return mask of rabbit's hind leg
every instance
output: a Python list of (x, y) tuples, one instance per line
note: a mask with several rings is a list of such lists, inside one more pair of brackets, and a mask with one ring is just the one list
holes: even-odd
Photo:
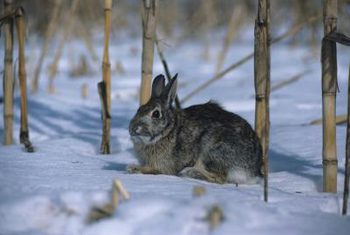
[(210, 172), (206, 170), (205, 166), (201, 160), (199, 159), (193, 167), (187, 167), (182, 170), (179, 174), (179, 176), (192, 178), (202, 180), (208, 181), (209, 182), (222, 184), (226, 182), (226, 175), (223, 175)]

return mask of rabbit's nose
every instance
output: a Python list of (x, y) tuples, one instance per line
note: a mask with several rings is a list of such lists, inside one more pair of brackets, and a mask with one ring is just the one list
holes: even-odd
[(139, 125), (137, 125), (133, 127), (132, 130), (132, 134), (140, 134), (142, 130), (142, 127)]

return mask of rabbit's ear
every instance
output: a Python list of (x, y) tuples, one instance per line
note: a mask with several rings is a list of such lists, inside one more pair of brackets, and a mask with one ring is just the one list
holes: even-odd
[(176, 96), (177, 86), (177, 75), (179, 74), (176, 74), (167, 85), (165, 88), (164, 92), (165, 98), (166, 96), (167, 105), (170, 106), (173, 102)]
[(155, 97), (160, 97), (164, 89), (165, 85), (165, 79), (164, 75), (161, 74), (157, 76), (154, 80), (152, 86), (152, 95), (150, 96)]

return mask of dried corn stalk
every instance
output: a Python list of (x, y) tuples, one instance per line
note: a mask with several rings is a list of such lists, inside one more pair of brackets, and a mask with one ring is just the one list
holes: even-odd
[(350, 67), (349, 65), (349, 69), (348, 88), (348, 106), (347, 129), (346, 144), (345, 163), (344, 186), (343, 199), (342, 214), (345, 215), (347, 214), (348, 201), (349, 193), (349, 188), (350, 168)]
[(102, 154), (110, 154), (110, 127), (111, 121), (110, 117), (111, 101), (110, 95), (111, 91), (111, 71), (109, 57), (109, 42), (111, 23), (111, 18), (112, 0), (105, 0), (104, 3), (104, 49), (103, 54), (102, 73), (103, 71), (102, 78), (102, 82), (98, 85), (102, 108), (103, 112), (102, 113), (103, 128), (102, 139), (100, 150)]
[(264, 201), (268, 202), (268, 162), (269, 140), (269, 130), (270, 126), (269, 113), (270, 79), (270, 30), (269, 26), (270, 22), (270, 4), (269, 0), (258, 0), (258, 12), (255, 24), (255, 42), (254, 65), (255, 90), (256, 96), (255, 125), (255, 129), (260, 141), (262, 148), (264, 183)]
[(48, 51), (49, 43), (54, 33), (57, 26), (60, 11), (62, 3), (62, 0), (55, 0), (54, 3), (54, 8), (52, 14), (52, 16), (48, 24), (48, 27), (45, 33), (44, 45), (43, 46), (40, 54), (39, 59), (34, 71), (34, 76), (31, 83), (31, 91), (35, 94), (38, 90), (39, 82), (39, 78), (43, 62), (46, 55)]
[(28, 117), (27, 106), (27, 85), (26, 80), (25, 57), (25, 30), (24, 11), (22, 8), (18, 8), (16, 14), (16, 25), (18, 40), (18, 74), (20, 83), (21, 99), (21, 112), (20, 123), (21, 121), (20, 130), (20, 141), (25, 147), (27, 152), (33, 152), (34, 149), (29, 139)]
[(143, 36), (142, 59), (142, 68), (141, 72), (142, 78), (141, 77), (140, 100), (140, 105), (145, 104), (149, 100), (151, 93), (151, 88), (153, 65), (155, 36), (156, 28), (157, 12), (158, 0), (143, 0), (142, 25), (143, 23)]
[[(2, 27), (3, 27), (5, 48), (4, 61), (3, 89), (4, 101), (4, 113), (3, 111), (4, 119), (4, 145), (11, 145), (13, 142), (13, 83), (14, 85), (13, 70), (13, 17), (7, 17)], [(4, 0), (4, 13), (9, 14), (12, 10), (12, 0)]]
[(58, 65), (62, 55), (64, 47), (64, 45), (69, 37), (72, 30), (74, 19), (74, 15), (76, 10), (79, 3), (79, 0), (73, 0), (69, 10), (68, 15), (65, 19), (64, 21), (64, 25), (63, 36), (60, 41), (59, 44), (58, 48), (55, 53), (53, 61), (50, 66), (49, 69), (48, 87), (47, 88), (48, 92), (51, 94), (55, 93), (54, 80), (56, 76), (58, 68)]
[[(322, 96), (323, 118), (323, 156), (322, 154), (323, 162), (323, 190), (326, 192), (337, 192), (337, 163), (338, 165), (336, 147), (336, 124), (335, 120), (336, 114), (335, 110), (337, 86), (337, 66), (336, 43), (329, 40), (323, 39), (322, 44), (322, 53), (321, 57), (322, 69)], [(324, 35), (326, 36), (336, 30), (337, 12), (337, 0), (324, 0)]]

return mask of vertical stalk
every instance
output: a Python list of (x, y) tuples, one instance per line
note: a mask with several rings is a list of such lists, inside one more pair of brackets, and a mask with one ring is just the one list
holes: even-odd
[[(99, 94), (105, 94), (101, 96), (101, 100), (106, 102), (102, 102), (102, 108), (105, 106), (105, 111), (102, 112), (105, 113), (110, 114), (111, 106), (111, 72), (109, 56), (109, 42), (111, 23), (111, 16), (112, 0), (104, 0), (104, 46), (103, 57), (102, 70), (103, 74), (102, 75), (104, 86), (100, 86), (105, 90)], [(101, 146), (100, 150), (102, 154), (110, 154), (110, 126), (111, 122), (109, 115), (102, 115), (103, 123), (103, 130)]]
[(229, 21), (224, 39), (224, 41), (221, 49), (218, 55), (215, 71), (215, 74), (217, 74), (221, 71), (225, 61), (226, 56), (228, 52), (230, 45), (236, 36), (246, 15), (246, 9), (243, 4), (237, 4), (234, 8)]
[(79, 37), (83, 40), (86, 48), (89, 53), (91, 58), (93, 61), (94, 62), (99, 62), (99, 59), (96, 52), (91, 38), (92, 38), (92, 36), (87, 27), (89, 26), (84, 23), (80, 23), (82, 24), (78, 24), (79, 29), (78, 30)]
[(34, 150), (31, 143), (29, 139), (28, 117), (27, 108), (27, 87), (26, 80), (25, 57), (25, 29), (24, 12), (22, 8), (18, 8), (16, 12), (16, 26), (18, 41), (18, 74), (20, 83), (21, 99), (21, 105), (20, 128), (20, 143), (24, 144), (25, 147), (28, 152), (33, 152)]
[(63, 51), (64, 45), (66, 42), (72, 30), (72, 28), (74, 24), (74, 14), (78, 5), (79, 1), (80, 0), (73, 0), (72, 4), (69, 10), (68, 16), (65, 18), (64, 22), (63, 37), (62, 37), (57, 50), (56, 51), (52, 64), (50, 66), (49, 70), (48, 89), (47, 87), (48, 92), (52, 94), (55, 93), (54, 81), (55, 77), (56, 77), (58, 64), (60, 60)]
[[(324, 39), (322, 42), (322, 52), (321, 56), (322, 68), (322, 95), (323, 117), (323, 190), (326, 192), (337, 192), (337, 163), (338, 165), (336, 149), (336, 124), (335, 120), (336, 108), (335, 106), (336, 102), (337, 80), (337, 72), (336, 43), (332, 41)], [(324, 0), (324, 7), (323, 17), (324, 29), (324, 34), (325, 36), (336, 30), (337, 20), (337, 0)]]
[[(5, 47), (4, 64), (3, 86), (4, 104), (4, 145), (11, 145), (13, 142), (13, 85), (14, 83), (12, 70), (13, 70), (13, 17), (9, 17), (5, 21), (3, 27)], [(4, 0), (4, 14), (11, 12), (12, 8), (12, 0)]]
[(350, 168), (350, 67), (349, 65), (348, 92), (348, 104), (347, 129), (346, 144), (345, 163), (345, 167), (344, 186), (343, 201), (342, 214), (345, 215), (347, 214), (348, 201), (349, 193), (349, 188)]
[(262, 146), (264, 182), (264, 201), (268, 202), (268, 161), (269, 139), (269, 130), (270, 126), (269, 115), (269, 106), (270, 84), (270, 26), (269, 28), (270, 20), (270, 4), (269, 0), (258, 0), (258, 11), (255, 23), (255, 32), (254, 73), (255, 83), (256, 101), (255, 124), (255, 129)]
[(54, 7), (51, 19), (50, 20), (46, 31), (45, 34), (44, 44), (41, 51), (38, 62), (35, 68), (34, 72), (34, 76), (31, 83), (31, 91), (35, 94), (38, 90), (39, 81), (39, 77), (44, 59), (47, 53), (50, 41), (56, 28), (58, 22), (59, 14), (61, 8), (62, 2), (62, 0), (55, 0), (54, 3)]
[(210, 58), (210, 42), (208, 34), (205, 32), (210, 32), (214, 25), (216, 20), (216, 16), (215, 1), (209, 0), (205, 0), (207, 1), (201, 1), (200, 10), (203, 14), (202, 18), (198, 19), (204, 21), (204, 32), (202, 35), (204, 39), (204, 50), (202, 54), (202, 58), (205, 60), (209, 60)]
[(153, 68), (154, 50), (154, 46), (156, 26), (157, 14), (158, 0), (143, 0), (142, 16), (143, 32), (143, 37), (142, 60), (142, 69), (141, 73), (142, 77), (141, 83), (140, 98), (140, 105), (145, 104), (149, 100), (151, 93), (152, 72)]

